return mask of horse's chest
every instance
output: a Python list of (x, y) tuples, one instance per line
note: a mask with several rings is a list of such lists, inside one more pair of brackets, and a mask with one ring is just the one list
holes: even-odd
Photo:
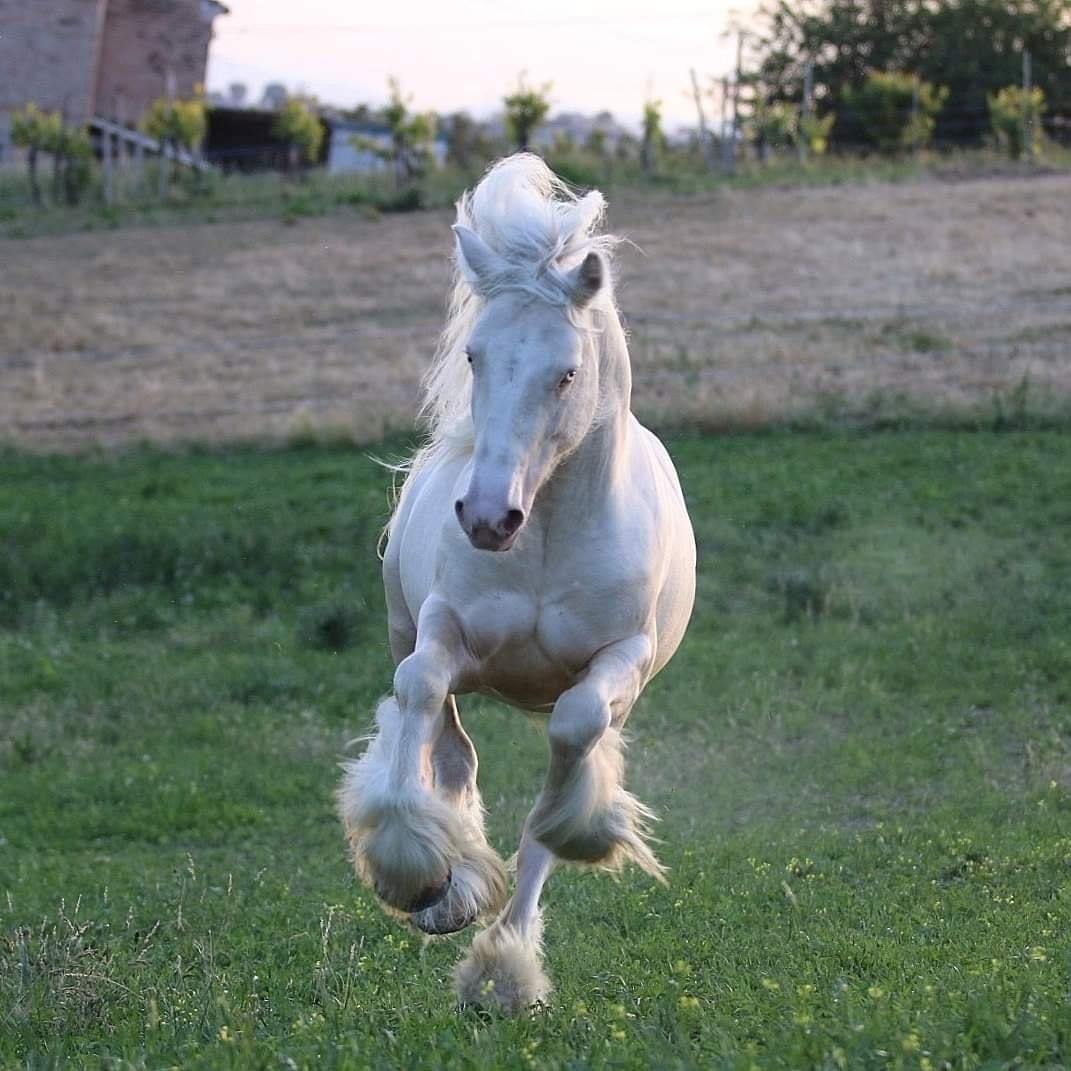
[(552, 705), (561, 692), (576, 683), (579, 674), (597, 651), (617, 637), (614, 619), (600, 599), (593, 600), (578, 582), (540, 597), (497, 590), (473, 601), (461, 616), (467, 645), (476, 662), (473, 686), (533, 710)]

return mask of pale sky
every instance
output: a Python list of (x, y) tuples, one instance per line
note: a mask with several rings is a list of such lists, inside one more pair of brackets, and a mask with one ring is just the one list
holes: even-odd
[(231, 13), (218, 19), (209, 63), (208, 89), (224, 91), (231, 82), (246, 82), (254, 102), (270, 80), (314, 94), (324, 102), (345, 107), (385, 101), (388, 75), (398, 76), (418, 108), (447, 112), (464, 109), (482, 117), (500, 109), (501, 98), (524, 69), (531, 84), (551, 83), (552, 112), (610, 110), (622, 123), (637, 124), (647, 92), (662, 100), (667, 126), (695, 122), (688, 70), (693, 66), (706, 86), (707, 76), (731, 73), (736, 43), (724, 34), (731, 23), (746, 22), (755, 0), (661, 0), (540, 0), (539, 4), (510, 0), (460, 0), (454, 3), (414, 0), (390, 5), (338, 0), (226, 0)]

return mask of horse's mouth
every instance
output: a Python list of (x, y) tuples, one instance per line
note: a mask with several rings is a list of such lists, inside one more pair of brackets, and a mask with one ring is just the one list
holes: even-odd
[(504, 536), (497, 532), (489, 526), (483, 525), (477, 525), (471, 531), (467, 533), (471, 544), (475, 549), (494, 552), (504, 552), (509, 550), (515, 542), (519, 531)]

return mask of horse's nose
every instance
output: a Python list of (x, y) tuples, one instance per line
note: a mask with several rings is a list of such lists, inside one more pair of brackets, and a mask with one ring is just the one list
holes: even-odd
[(512, 542), (513, 538), (523, 525), (526, 519), (524, 510), (514, 507), (496, 516), (497, 510), (482, 508), (479, 502), (474, 503), (463, 498), (455, 501), (454, 511), (459, 523), (477, 549), (490, 550), (505, 550)]

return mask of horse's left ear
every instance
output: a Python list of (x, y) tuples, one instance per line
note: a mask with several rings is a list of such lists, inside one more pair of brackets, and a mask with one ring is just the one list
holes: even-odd
[(604, 258), (597, 252), (591, 250), (577, 267), (566, 273), (566, 278), (572, 303), (578, 308), (586, 307), (603, 288), (608, 272)]
[(505, 263), (486, 243), (475, 231), (461, 224), (455, 224), (452, 228), (456, 238), (456, 260), (461, 274), (477, 293), (486, 293), (496, 278), (502, 274), (505, 268)]

